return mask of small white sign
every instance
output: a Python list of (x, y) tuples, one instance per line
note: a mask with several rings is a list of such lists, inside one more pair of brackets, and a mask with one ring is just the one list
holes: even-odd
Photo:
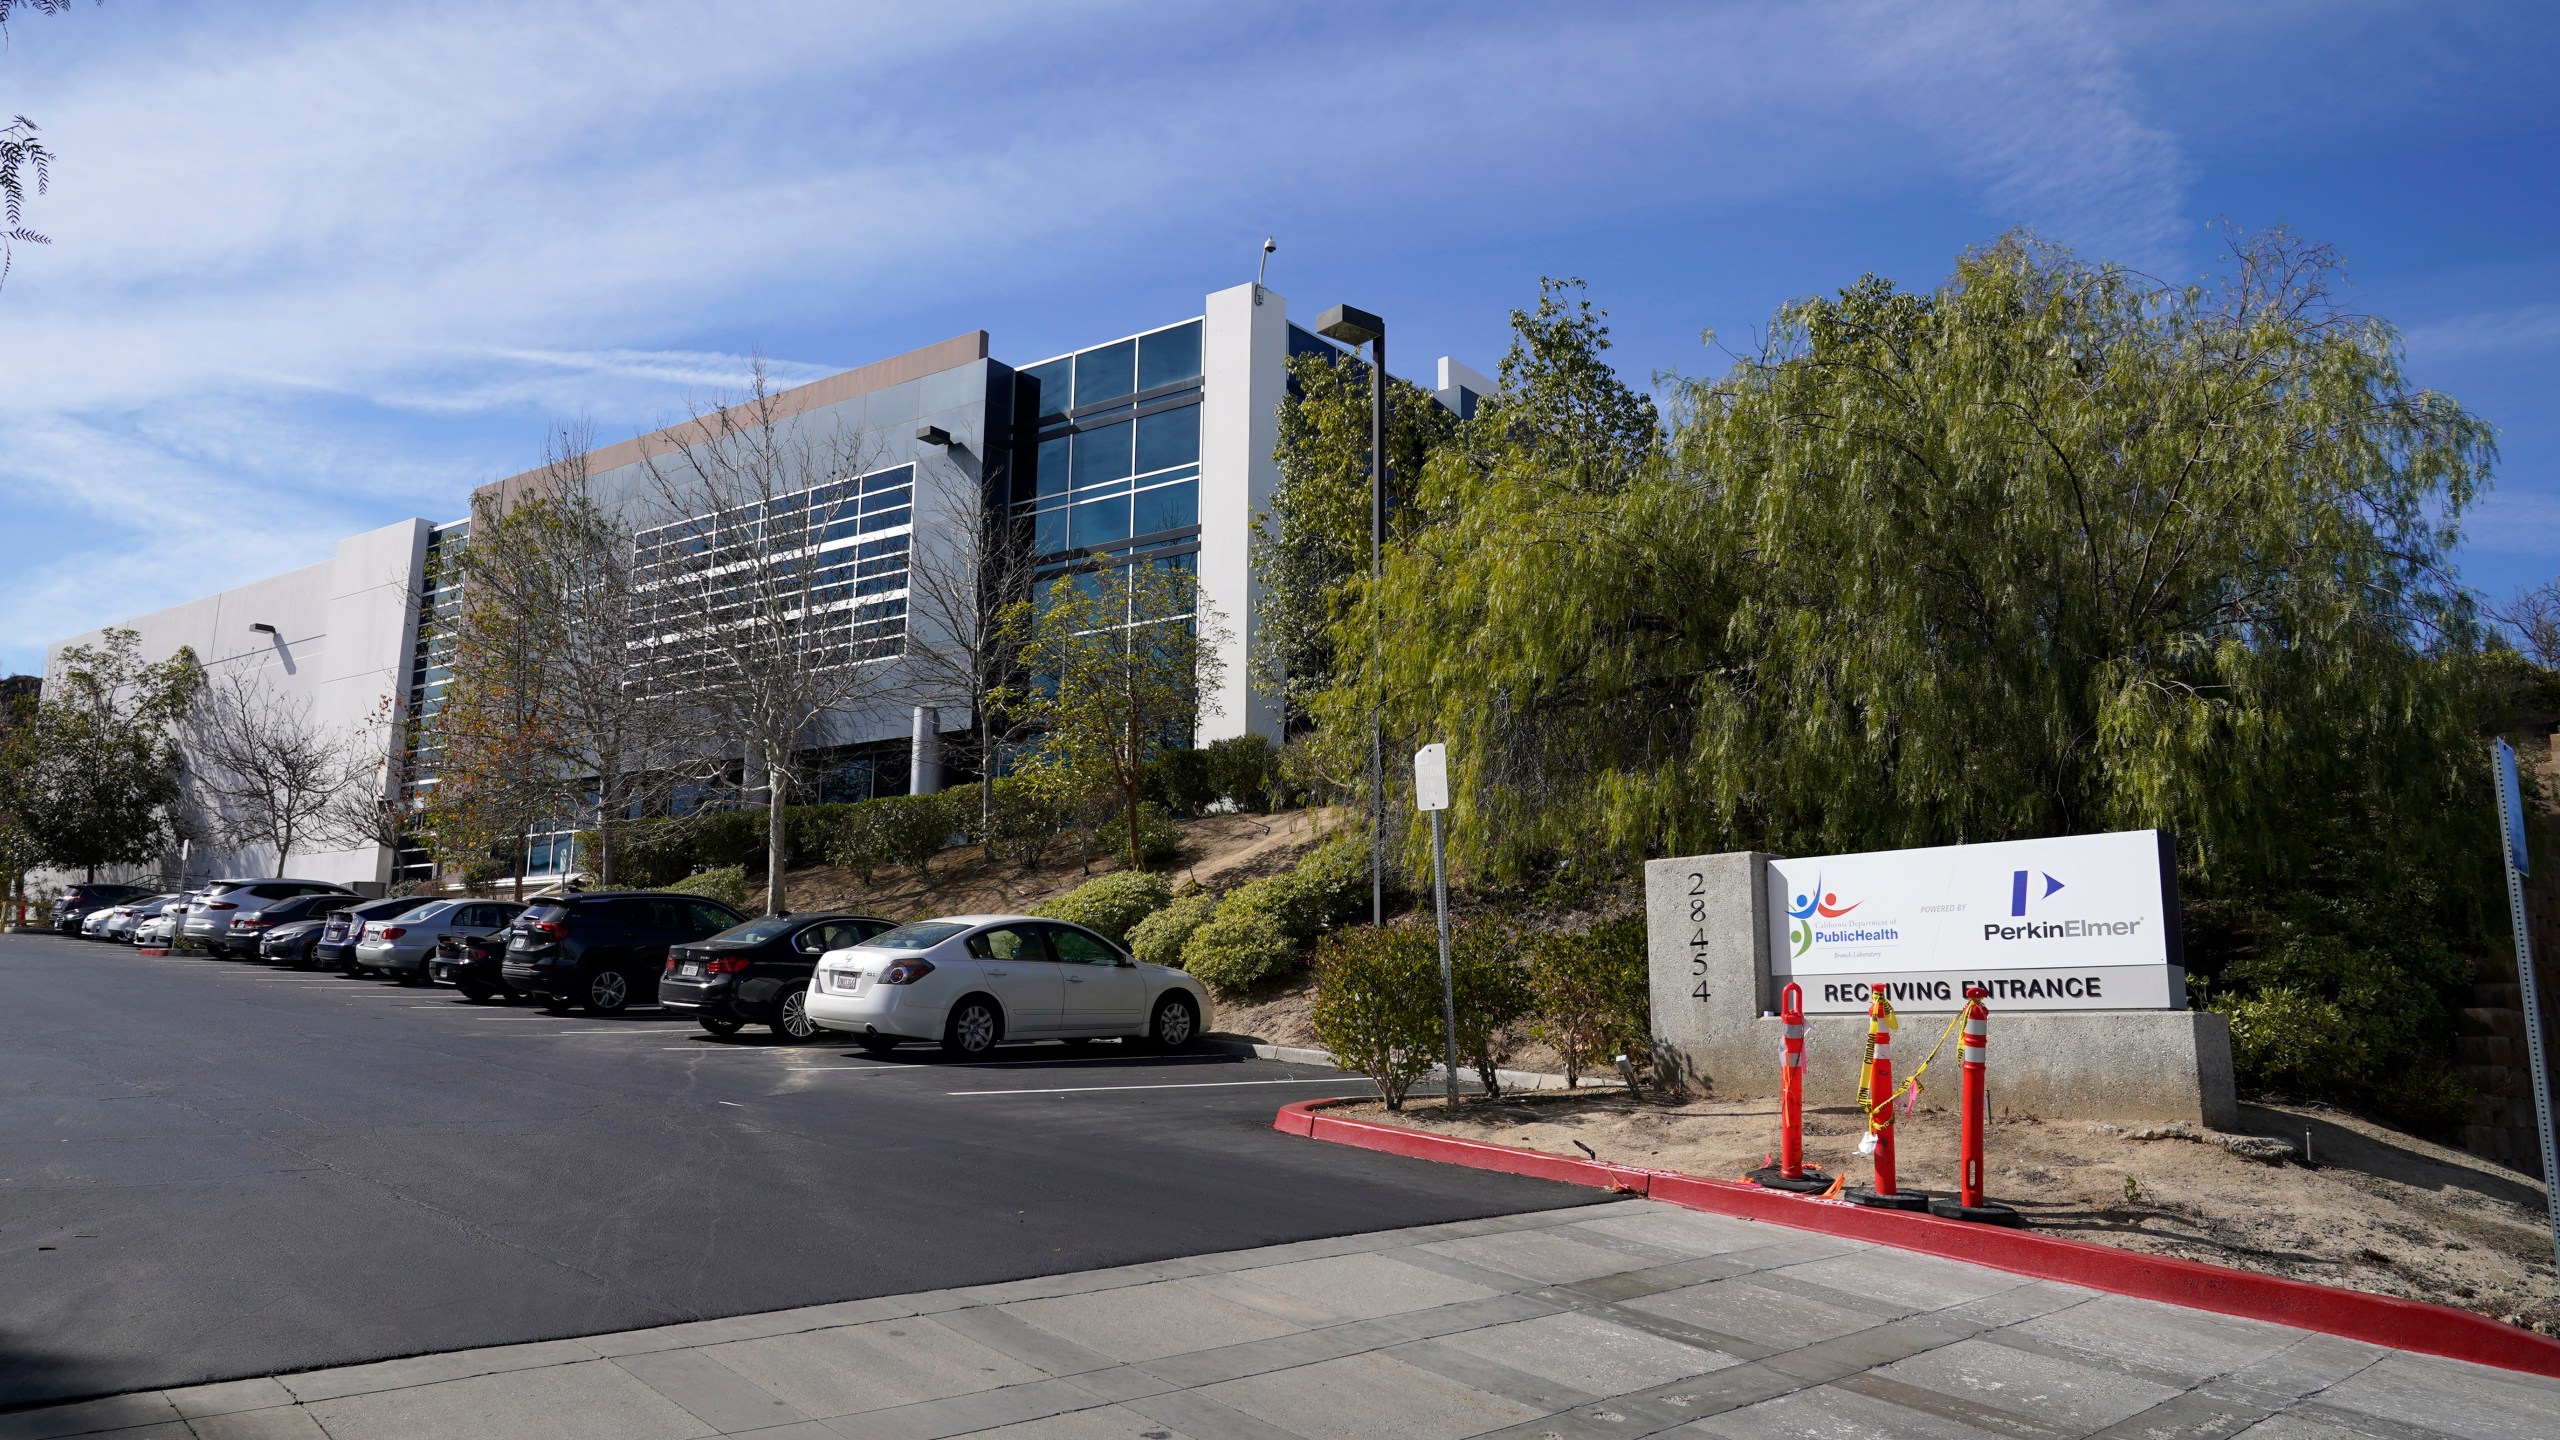
[(1770, 974), (1804, 983), (1809, 1009), (1863, 1009), (1866, 982), (1884, 983), (1896, 1005), (1917, 1009), (1956, 1008), (1968, 982), (1985, 986), (1994, 1009), (2183, 1008), (2182, 954), (2168, 846), (2158, 831), (2142, 831), (1771, 861), (1770, 866)]
[(1434, 742), (1417, 750), (1414, 759), (1416, 810), (1423, 812), (1446, 811), (1449, 807), (1445, 744)]

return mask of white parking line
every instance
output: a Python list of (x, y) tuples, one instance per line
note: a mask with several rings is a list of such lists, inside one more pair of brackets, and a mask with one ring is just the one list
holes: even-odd
[(1287, 1085), (1366, 1085), (1372, 1082), (1351, 1077), (1336, 1077), (1324, 1079), (1294, 1079), (1109, 1086), (977, 1090), (946, 1092), (950, 1096), (976, 1096), (1080, 1093), (1102, 1091), (1124, 1091), (1190, 1088), (1230, 1088), (1246, 1086)]

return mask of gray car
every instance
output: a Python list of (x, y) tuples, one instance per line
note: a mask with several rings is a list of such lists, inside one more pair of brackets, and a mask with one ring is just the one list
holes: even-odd
[(422, 983), (433, 983), (429, 964), (441, 935), (483, 936), (507, 929), (524, 906), (513, 902), (471, 899), (438, 899), (424, 902), (389, 919), (366, 922), (364, 934), (354, 947), (354, 962), (362, 969), (391, 973)]

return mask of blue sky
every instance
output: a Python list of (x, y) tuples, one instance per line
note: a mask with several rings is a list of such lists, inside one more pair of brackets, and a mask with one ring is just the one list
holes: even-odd
[(2213, 264), (2212, 221), (2288, 226), (2344, 252), (2357, 307), (2403, 327), (2414, 372), (2500, 427), (2499, 484), (2469, 521), (2463, 575), (2494, 600), (2560, 570), (2560, 186), (2548, 77), (2560, 55), (2560, 10), (2524, 5), (2218, 4), (1161, 5), (744, 3), (326, 4), (113, 0), (52, 18), (19, 12), (0, 60), (0, 110), (36, 116), (61, 160), (28, 220), (57, 243), (20, 249), (0, 310), (0, 671), (34, 668), (46, 640), (325, 557), (337, 537), (412, 515), (458, 518), (471, 485), (536, 464), (546, 424), (585, 417), (609, 441), (735, 389), (751, 353), (798, 381), (982, 326), (1018, 362), (1196, 312), (1202, 293), (1248, 279), (1263, 235), (1280, 239), (1270, 281), (1303, 314), (1344, 299), (1389, 317), (1399, 371), (1446, 352), (1489, 369), (1541, 274), (1583, 275), (1609, 310), (1629, 377), (1723, 368), (1704, 330), (1745, 346), (1778, 303), (1874, 272), (1925, 286), (1964, 248), (2017, 224), (2168, 277)]

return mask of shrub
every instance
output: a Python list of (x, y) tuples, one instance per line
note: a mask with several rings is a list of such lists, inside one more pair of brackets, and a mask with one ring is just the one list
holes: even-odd
[(1364, 907), (1369, 891), (1368, 853), (1365, 839), (1343, 836), (1314, 848), (1290, 871), (1248, 882), (1229, 894), (1227, 905), (1258, 910), (1270, 915), (1285, 933), (1300, 941), (1311, 940), (1325, 930), (1357, 916)]
[(1297, 942), (1264, 910), (1235, 906), (1232, 901), (1220, 905), (1210, 918), (1193, 931), (1182, 946), (1182, 968), (1207, 985), (1225, 992), (1241, 992), (1259, 981), (1292, 967), (1297, 957)]
[(1140, 857), (1144, 864), (1154, 866), (1168, 865), (1180, 857), (1181, 832), (1165, 808), (1152, 802), (1142, 802), (1138, 810)]
[(922, 872), (932, 858), (947, 847), (967, 814), (955, 803), (956, 797), (974, 797), (973, 789), (924, 795), (879, 798), (849, 807), (842, 824), (835, 851), (836, 861), (869, 881), (880, 866), (896, 864)]
[(1166, 749), (1149, 763), (1148, 788), (1150, 796), (1175, 812), (1198, 816), (1219, 798), (1220, 793), (1212, 777), (1212, 754), (1208, 749)]
[[(1040, 864), (1062, 839), (1077, 829), (1080, 805), (1058, 793), (1055, 788), (1022, 776), (1010, 776), (992, 782), (983, 832), (973, 837), (997, 858), (1024, 864)], [(974, 826), (978, 817), (973, 793), (970, 814)]]
[[(1524, 947), (1525, 979), (1532, 993), (1531, 1032), (1560, 1052), (1569, 1088), (1577, 1084), (1580, 1074), (1624, 1052), (1639, 1064), (1650, 1062), (1650, 978), (1640, 919), (1618, 921), (1587, 934), (1547, 933), (1530, 936)], [(1632, 946), (1623, 930), (1633, 923)]]
[(1442, 1031), (1436, 935), (1418, 926), (1352, 927), (1327, 936), (1319, 949), (1312, 1025), (1319, 1040), (1339, 1064), (1365, 1074), (1376, 1083), (1390, 1110), (1400, 1110), (1411, 1084), (1435, 1065), (1441, 1046)]
[(1268, 740), (1257, 733), (1216, 741), (1199, 753), (1203, 758), (1203, 779), (1210, 794), (1243, 810), (1260, 811), (1270, 810), (1275, 777), (1275, 755)]
[(1132, 928), (1171, 902), (1171, 885), (1163, 876), (1144, 872), (1120, 872), (1096, 878), (1035, 909), (1036, 914), (1085, 926), (1125, 945)]
[(699, 872), (665, 887), (670, 891), (717, 900), (747, 914), (753, 914), (759, 907), (744, 868), (739, 865)]
[(1218, 906), (1217, 898), (1204, 893), (1178, 897), (1140, 922), (1129, 932), (1129, 946), (1134, 957), (1144, 963), (1181, 968), (1186, 943), (1211, 917)]
[(1498, 1069), (1509, 1058), (1517, 1040), (1519, 1024), (1534, 1008), (1534, 995), (1524, 968), (1515, 957), (1510, 928), (1499, 922), (1478, 920), (1457, 926), (1452, 936), (1451, 979), (1457, 1050), (1460, 1060), (1476, 1069), (1487, 1097), (1499, 1094)]

